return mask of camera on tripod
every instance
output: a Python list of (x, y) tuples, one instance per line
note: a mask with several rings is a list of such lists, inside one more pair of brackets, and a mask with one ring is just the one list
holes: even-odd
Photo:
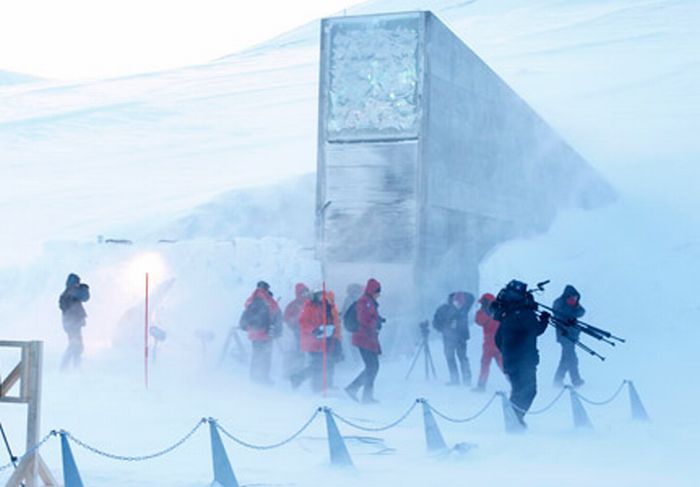
[(419, 323), (419, 327), (422, 338), (426, 339), (429, 335), (430, 331), (429, 326), (429, 320), (425, 320)]

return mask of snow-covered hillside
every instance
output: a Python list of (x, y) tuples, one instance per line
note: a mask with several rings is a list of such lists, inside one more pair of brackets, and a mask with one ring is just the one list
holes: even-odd
[[(319, 287), (319, 270), (312, 255), (319, 26), (316, 21), (247, 51), (186, 69), (84, 83), (31, 82), (0, 84), (0, 213), (4, 230), (0, 248), (0, 338), (46, 339), (44, 428), (65, 427), (92, 444), (130, 454), (157, 450), (206, 414), (260, 442), (275, 441), (301, 423), (319, 400), (304, 394), (291, 395), (285, 383), (266, 391), (247, 385), (245, 366), (230, 365), (211, 374), (223, 335), (239, 315), (241, 303), (257, 279), (266, 278), (285, 303), (297, 278)], [(567, 282), (581, 289), (588, 320), (628, 338), (628, 343), (615, 349), (587, 342), (609, 358), (603, 363), (581, 355), (586, 395), (602, 398), (623, 378), (635, 379), (655, 423), (637, 429), (625, 422), (624, 404), (595, 411), (595, 433), (571, 435), (567, 405), (531, 421), (531, 433), (519, 438), (505, 437), (496, 410), (477, 426), (442, 427), (451, 441), (475, 441), (480, 447), (461, 460), (439, 463), (423, 458), (419, 419), (384, 438), (397, 452), (381, 457), (354, 445), (359, 474), (349, 477), (325, 470), (326, 452), (313, 437), (323, 435), (322, 429), (268, 458), (240, 448), (235, 453), (241, 483), (375, 485), (393, 482), (416, 486), (453, 481), (531, 485), (695, 485), (690, 451), (700, 432), (693, 417), (700, 396), (693, 384), (700, 362), (695, 351), (700, 332), (695, 322), (700, 309), (694, 285), (700, 262), (700, 195), (697, 190), (700, 140), (694, 132), (700, 116), (700, 2), (689, 0), (546, 0), (450, 1), (375, 0), (347, 10), (349, 15), (428, 8), (442, 19), (616, 188), (620, 199), (602, 210), (562, 212), (547, 235), (507, 244), (483, 261), (481, 291), (494, 291), (510, 279), (553, 280), (542, 300), (549, 303)], [(88, 485), (204, 485), (208, 477), (207, 447), (202, 437), (197, 447), (153, 464), (111, 464), (81, 452), (76, 455)], [(381, 423), (399, 416), (411, 398), (426, 395), (460, 416), (479, 408), (485, 397), (402, 379), (408, 363), (404, 357), (382, 364), (377, 387), (383, 407), (359, 408), (334, 395), (327, 400), (334, 408)], [(76, 271), (91, 284), (84, 373), (65, 376), (55, 371), (64, 343), (56, 302), (67, 272)], [(141, 386), (141, 349), (133, 342), (140, 326), (144, 270), (150, 270), (155, 285), (176, 279), (157, 305), (160, 323), (169, 333), (147, 395)], [(549, 386), (559, 350), (549, 333), (541, 339), (540, 406), (555, 394)], [(24, 412), (2, 405), (0, 415), (17, 451), (21, 450)], [(472, 367), (477, 367), (480, 337), (468, 344)], [(97, 236), (132, 240), (132, 245), (97, 243)], [(351, 360), (339, 371), (341, 384), (356, 372)], [(46, 455), (52, 468), (59, 465), (56, 445)], [(444, 378), (440, 344), (436, 340), (433, 353)], [(507, 387), (502, 377), (494, 377), (490, 390)], [(199, 339), (201, 329), (214, 332), (214, 342)], [(161, 263), (145, 263), (142, 256), (156, 254)]]

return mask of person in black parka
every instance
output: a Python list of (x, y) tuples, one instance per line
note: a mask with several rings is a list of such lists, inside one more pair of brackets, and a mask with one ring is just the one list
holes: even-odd
[(447, 385), (460, 385), (460, 377), (457, 366), (457, 360), (459, 360), (463, 386), (471, 386), (471, 370), (466, 353), (467, 341), (470, 337), (468, 313), (474, 302), (474, 296), (467, 292), (454, 292), (449, 295), (447, 303), (442, 304), (435, 312), (433, 320), (433, 327), (443, 335), (444, 351), (450, 375), (450, 381)]
[(71, 364), (75, 367), (79, 367), (81, 360), (81, 356), (84, 349), (82, 334), (82, 327), (85, 327), (87, 314), (85, 311), (82, 303), (87, 302), (90, 298), (89, 285), (81, 283), (79, 275), (72, 273), (67, 278), (66, 283), (66, 287), (59, 299), (59, 306), (62, 312), (62, 322), (64, 330), (67, 334), (69, 343), (62, 360), (61, 365), (61, 369), (65, 370)]
[(491, 306), (495, 317), (501, 323), (495, 337), (496, 344), (503, 356), (503, 367), (511, 385), (511, 393), (510, 400), (514, 407), (516, 416), (521, 424), (525, 426), (523, 418), (530, 407), (536, 395), (536, 371), (539, 360), (539, 354), (537, 348), (537, 337), (546, 331), (550, 316), (547, 312), (541, 312), (539, 319), (536, 313), (537, 306), (525, 283), (513, 280), (499, 294)]
[(574, 387), (579, 387), (583, 385), (584, 381), (580, 375), (578, 365), (578, 358), (576, 352), (576, 344), (579, 338), (580, 330), (572, 325), (585, 314), (585, 310), (580, 304), (580, 295), (576, 289), (571, 285), (567, 285), (564, 290), (561, 296), (554, 301), (552, 307), (554, 311), (554, 319), (562, 326), (558, 326), (556, 335), (562, 349), (561, 358), (554, 377), (554, 383), (555, 387), (562, 387), (564, 378), (568, 371), (571, 382)]

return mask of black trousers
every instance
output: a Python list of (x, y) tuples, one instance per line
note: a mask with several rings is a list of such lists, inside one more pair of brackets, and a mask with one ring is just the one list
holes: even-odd
[(566, 374), (568, 372), (573, 386), (579, 386), (583, 382), (580, 376), (578, 365), (579, 363), (574, 342), (565, 339), (561, 342), (562, 352), (559, 364), (554, 377), (554, 383), (558, 385), (562, 384)]
[(251, 380), (258, 383), (267, 384), (271, 383), (270, 374), (272, 358), (272, 340), (268, 340), (264, 341), (252, 341), (252, 353), (250, 373)]
[(462, 380), (465, 385), (470, 385), (471, 381), (471, 372), (466, 353), (466, 348), (467, 340), (464, 339), (448, 337), (443, 335), (444, 352), (450, 375), (450, 382), (453, 384), (460, 384), (460, 378), (457, 365), (457, 359), (459, 362), (459, 366), (462, 376)]
[(524, 424), (523, 418), (525, 414), (531, 406), (537, 393), (536, 376), (536, 365), (521, 365), (506, 372), (511, 384), (511, 391), (510, 400), (514, 406), (515, 413), (519, 421)]
[(359, 349), (364, 365), (364, 369), (347, 388), (348, 390), (357, 391), (361, 387), (363, 387), (363, 400), (374, 399), (374, 382), (378, 372), (379, 364), (378, 353), (361, 348)]

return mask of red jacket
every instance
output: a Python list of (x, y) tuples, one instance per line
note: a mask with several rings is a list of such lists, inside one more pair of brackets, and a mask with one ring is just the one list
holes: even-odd
[(295, 287), (295, 299), (288, 304), (284, 312), (284, 321), (292, 329), (298, 328), (300, 325), (299, 321), (306, 301), (307, 301), (309, 294), (309, 290), (303, 283), (297, 283)]
[(380, 290), (380, 283), (374, 279), (369, 279), (364, 293), (359, 299), (356, 306), (357, 318), (359, 325), (359, 329), (353, 333), (352, 340), (352, 344), (360, 348), (368, 350), (377, 353), (381, 353), (381, 349), (378, 337), (380, 323), (380, 317), (378, 311), (378, 304), (374, 299), (372, 295)]
[(269, 293), (262, 289), (257, 288), (246, 301), (245, 308), (247, 309), (256, 297), (260, 297), (268, 307), (271, 323), (268, 329), (256, 329), (244, 323), (243, 326), (247, 331), (249, 340), (254, 341), (266, 341), (276, 337), (278, 335), (281, 322), (281, 312), (277, 303)]
[(495, 298), (492, 294), (486, 293), (480, 298), (479, 302), (482, 304), (482, 308), (477, 311), (475, 318), (476, 323), (483, 328), (484, 340), (484, 346), (488, 345), (495, 347), (495, 335), (501, 323), (487, 313), (485, 309), (488, 308)]
[[(323, 340), (314, 335), (314, 331), (323, 326), (323, 314), (324, 308), (321, 302), (316, 303), (309, 300), (305, 303), (300, 319), (300, 348), (302, 352), (323, 352)], [(339, 315), (335, 304), (328, 300), (326, 305), (330, 315), (326, 322), (327, 325), (335, 325), (333, 337), (339, 341), (341, 340), (341, 328)], [(327, 353), (332, 353), (328, 349)]]

